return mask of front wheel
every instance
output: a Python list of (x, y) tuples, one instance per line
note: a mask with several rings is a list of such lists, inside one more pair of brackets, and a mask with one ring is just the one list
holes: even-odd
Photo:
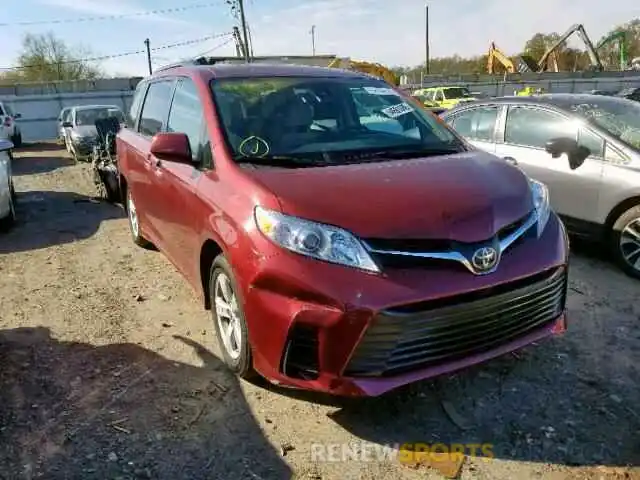
[(17, 132), (11, 139), (12, 143), (13, 143), (15, 148), (20, 148), (22, 145), (22, 137), (21, 132)]
[[(16, 218), (14, 195), (9, 194), (9, 212), (5, 217), (0, 219), (0, 230), (5, 231), (9, 230), (15, 223)], [(12, 190), (12, 186), (10, 182), (9, 187), (10, 193)]]
[(614, 258), (623, 271), (632, 277), (640, 279), (640, 205), (631, 208), (618, 217), (613, 226), (610, 247)]
[(250, 378), (254, 376), (251, 348), (249, 343), (248, 330), (242, 305), (238, 292), (237, 283), (233, 274), (231, 267), (223, 255), (219, 255), (213, 262), (210, 272), (209, 292), (212, 316), (216, 331), (217, 339), (223, 354), (224, 362), (231, 371), (242, 378)]

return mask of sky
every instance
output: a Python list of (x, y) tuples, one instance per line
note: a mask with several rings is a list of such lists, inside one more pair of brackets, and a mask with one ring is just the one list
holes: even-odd
[[(149, 38), (152, 48), (228, 33), (236, 22), (225, 0), (3, 0), (0, 10), (0, 29), (4, 34), (0, 43), (0, 68), (14, 65), (24, 34), (52, 32), (70, 46), (93, 57), (117, 54), (144, 49), (144, 38)], [(310, 55), (312, 51), (311, 27), (315, 25), (316, 54), (332, 54), (394, 66), (398, 65), (413, 66), (425, 62), (425, 0), (246, 0), (246, 18), (252, 34), (255, 55)], [(429, 0), (429, 23), (430, 51), (432, 57), (453, 55), (470, 56), (485, 53), (491, 41), (508, 54), (519, 52), (528, 38), (538, 32), (563, 32), (575, 23), (582, 23), (594, 42), (616, 25), (640, 16), (640, 0), (620, 0), (605, 2), (598, 0), (537, 0), (533, 3), (508, 0)], [(195, 44), (151, 52), (154, 67), (201, 54), (235, 55), (235, 47), (229, 37), (219, 37)], [(144, 53), (101, 61), (100, 66), (111, 75), (144, 75), (148, 72)], [(79, 21), (88, 17), (131, 14), (181, 7), (184, 11), (97, 21)], [(70, 19), (69, 22), (32, 25), (16, 25), (20, 23)], [(196, 4), (210, 4), (205, 8), (187, 8)], [(575, 37), (569, 44), (579, 46)]]

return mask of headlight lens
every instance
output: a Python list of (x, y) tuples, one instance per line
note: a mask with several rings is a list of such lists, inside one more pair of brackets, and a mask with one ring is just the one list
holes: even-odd
[(255, 219), (257, 227), (265, 236), (278, 245), (293, 252), (329, 262), (357, 268), (372, 272), (379, 272), (380, 270), (358, 239), (350, 233), (340, 228), (294, 217), (256, 206), (255, 213)]
[(530, 179), (530, 183), (534, 205), (538, 219), (537, 224), (537, 235), (540, 236), (544, 231), (550, 215), (550, 209), (548, 188), (543, 183)]

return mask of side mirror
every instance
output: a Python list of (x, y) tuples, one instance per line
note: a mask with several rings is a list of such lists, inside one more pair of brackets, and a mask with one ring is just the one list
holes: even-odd
[(165, 160), (178, 163), (194, 165), (188, 137), (185, 133), (170, 132), (172, 133), (159, 133), (154, 136), (151, 143), (150, 153), (159, 159)]
[(582, 165), (591, 152), (587, 147), (580, 146), (575, 139), (564, 137), (550, 139), (546, 144), (544, 149), (551, 154), (552, 158), (557, 158), (564, 154), (568, 156), (570, 169), (574, 170)]
[(63, 122), (62, 125), (65, 128), (72, 128), (73, 126), (71, 122), (65, 121), (67, 122)]
[(22, 115), (19, 113), (15, 113), (13, 116), (14, 119), (18, 119), (22, 118)]

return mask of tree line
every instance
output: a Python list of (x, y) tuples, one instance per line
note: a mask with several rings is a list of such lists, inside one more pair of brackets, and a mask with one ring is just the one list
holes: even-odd
[[(52, 33), (44, 34), (28, 34), (23, 38), (21, 50), (12, 69), (0, 72), (0, 83), (46, 82), (57, 81), (90, 80), (106, 76), (104, 70), (94, 62), (85, 61), (93, 55), (88, 49), (69, 45)], [(458, 55), (430, 59), (430, 74), (442, 74), (487, 73), (488, 54), (466, 58)], [(570, 48), (565, 41), (556, 51), (559, 71), (580, 71), (588, 68), (590, 62), (585, 49)], [(640, 17), (617, 26), (596, 42), (594, 46), (615, 32), (625, 32), (629, 60), (640, 55)], [(538, 61), (547, 49), (560, 38), (561, 34), (553, 33), (536, 33), (525, 44), (521, 54)], [(614, 41), (597, 50), (606, 70), (619, 70), (619, 43)], [(404, 74), (415, 81), (420, 79), (425, 70), (425, 64), (412, 67), (395, 67), (394, 71), (400, 75)], [(505, 71), (498, 63), (495, 72)]]

